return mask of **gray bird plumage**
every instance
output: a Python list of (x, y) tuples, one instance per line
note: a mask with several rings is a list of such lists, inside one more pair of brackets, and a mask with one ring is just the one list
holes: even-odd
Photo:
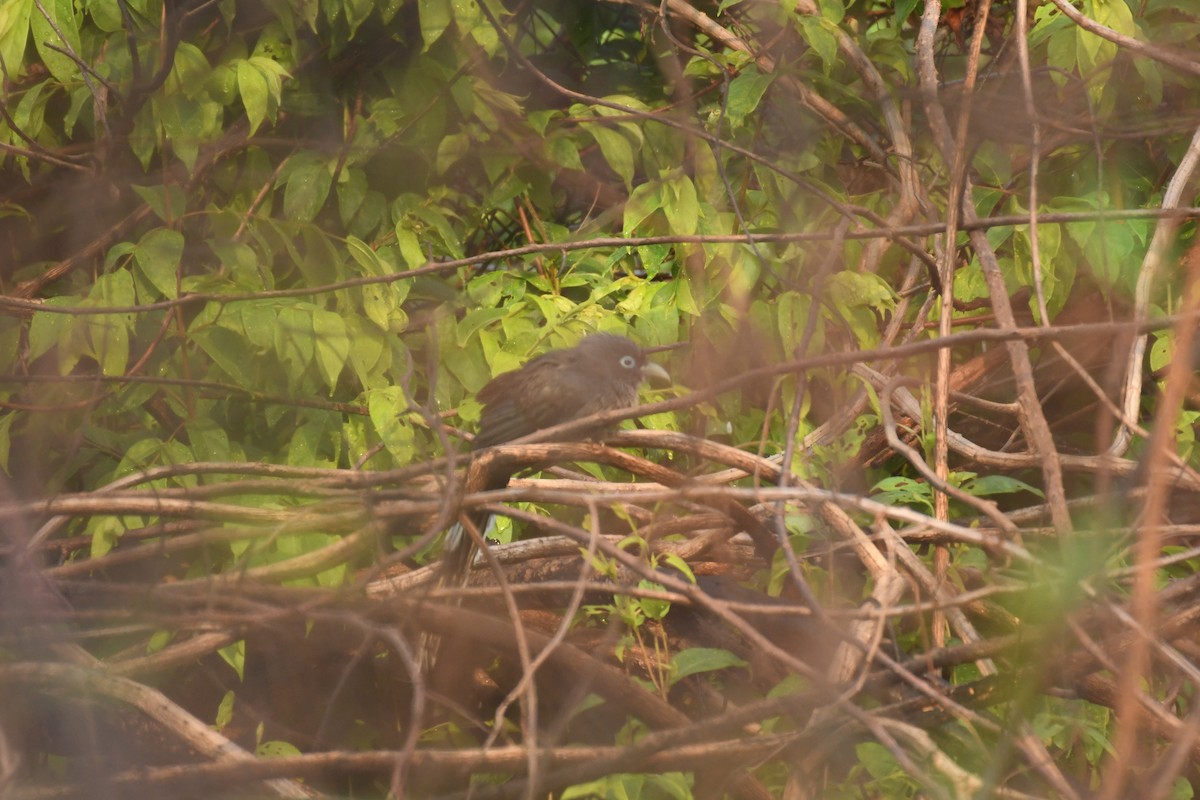
[[(603, 411), (628, 407), (636, 404), (639, 385), (647, 379), (670, 380), (665, 370), (647, 359), (643, 350), (627, 338), (611, 334), (594, 334), (582, 339), (574, 348), (549, 352), (535, 358), (517, 370), (499, 375), (487, 384), (476, 396), (484, 405), (478, 432), (472, 445), (473, 450), (513, 441), (540, 430)], [(572, 439), (583, 439), (603, 433), (603, 427), (572, 435)]]
[[(662, 367), (648, 360), (644, 350), (628, 338), (611, 334), (595, 334), (585, 337), (573, 348), (548, 352), (533, 359), (517, 370), (499, 375), (484, 386), (477, 396), (484, 405), (477, 434), (472, 444), (473, 451), (520, 439), (537, 431), (604, 411), (629, 407), (637, 403), (639, 385), (648, 380), (669, 383), (669, 376)], [(465, 578), (475, 549), (472, 537), (468, 536), (459, 522), (447, 532), (443, 550), (443, 585), (460, 584)], [(503, 488), (511, 476), (508, 472), (472, 476), (469, 469), (468, 491), (479, 491)], [(571, 441), (603, 436), (613, 426), (601, 424), (569, 435)], [(469, 518), (482, 535), (488, 523), (487, 515), (477, 514)]]

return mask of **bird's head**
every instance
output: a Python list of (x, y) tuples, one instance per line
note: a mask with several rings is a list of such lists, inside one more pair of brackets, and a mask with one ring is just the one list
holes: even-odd
[(581, 362), (592, 364), (607, 378), (614, 383), (631, 385), (635, 387), (644, 381), (656, 385), (671, 385), (670, 376), (662, 366), (648, 360), (646, 352), (631, 340), (615, 334), (592, 334), (581, 340), (575, 349)]

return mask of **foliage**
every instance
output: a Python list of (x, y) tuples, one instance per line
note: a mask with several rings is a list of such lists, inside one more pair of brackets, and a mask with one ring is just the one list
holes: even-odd
[[(1143, 510), (1122, 481), (1161, 430), (1193, 468), (1197, 406), (1172, 358), (1189, 334), (1166, 315), (1190, 307), (1184, 278), (1197, 264), (1194, 218), (1153, 213), (1188, 203), (1189, 143), (1200, 95), (1189, 47), (1200, 35), (1197, 2), (1082, 0), (1077, 22), (1057, 3), (1030, 4), (1025, 94), (1015, 5), (997, 4), (983, 21), (975, 4), (821, 0), (657, 4), (414, 0), (280, 2), (0, 0), (0, 282), (0, 469), (5, 475), (2, 673), (52, 698), (54, 674), (21, 671), (44, 658), (61, 659), (161, 695), (250, 754), (279, 757), (277, 779), (302, 777), (335, 796), (438, 795), (466, 787), (444, 778), (449, 749), (476, 750), (475, 785), (500, 794), (680, 798), (699, 793), (893, 797), (1001, 790), (1067, 797), (1072, 784), (1119, 793), (1142, 770), (1176, 796), (1191, 796), (1197, 771), (1170, 756), (1196, 700), (1195, 648), (1183, 647), (1198, 558), (1185, 529), (1193, 472), (1166, 498), (1153, 478)], [(474, 395), (493, 377), (595, 330), (622, 333), (653, 349), (678, 380), (619, 442), (647, 460), (619, 463), (596, 448), (523, 461), (545, 471), (487, 502), (512, 502), (495, 553), (542, 526), (572, 542), (499, 583), (508, 600), (427, 611), (419, 577), (458, 501), (453, 463), (482, 412)], [(45, 758), (103, 751), (117, 786), (146, 762), (53, 730), (6, 782), (57, 783)], [(467, 641), (464, 674), (415, 680), (415, 642), (432, 632)], [(353, 750), (380, 761), (305, 767), (303, 757)], [(1143, 367), (1132, 320), (1158, 325)], [(0, 717), (0, 742), (14, 736), (29, 714)], [(1158, 728), (1122, 722), (1151, 702)], [(75, 657), (41, 648), (39, 636), (71, 641)], [(1129, 633), (1165, 619), (1150, 645)], [(951, 703), (921, 708), (915, 685)], [(93, 679), (86, 692), (113, 700), (112, 685)], [(582, 745), (613, 748), (581, 767)], [(488, 760), (497, 741), (525, 751)], [(504, 616), (489, 628), (467, 612)]]

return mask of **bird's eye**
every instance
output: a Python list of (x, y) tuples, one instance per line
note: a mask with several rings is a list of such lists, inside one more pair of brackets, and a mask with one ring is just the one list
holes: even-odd
[(619, 359), (619, 363), (623, 368), (630, 369), (635, 368), (637, 361), (632, 355), (624, 355)]

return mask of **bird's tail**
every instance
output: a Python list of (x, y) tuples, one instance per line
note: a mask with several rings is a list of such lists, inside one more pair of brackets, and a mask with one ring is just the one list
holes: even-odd
[[(456, 522), (448, 529), (444, 539), (440, 568), (434, 585), (436, 589), (455, 589), (464, 587), (467, 583), (477, 547), (474, 537), (469, 533), (461, 522)], [(425, 675), (432, 675), (441, 641), (441, 635), (426, 632), (421, 634), (418, 647), (419, 663)], [(490, 514), (481, 519), (479, 529), (485, 538), (494, 521)], [(461, 598), (451, 598), (448, 603), (455, 605), (461, 603)]]
[(465, 585), (476, 549), (476, 543), (460, 521), (453, 524), (448, 530), (444, 539), (442, 556), (438, 582), (438, 587), (460, 587)]

